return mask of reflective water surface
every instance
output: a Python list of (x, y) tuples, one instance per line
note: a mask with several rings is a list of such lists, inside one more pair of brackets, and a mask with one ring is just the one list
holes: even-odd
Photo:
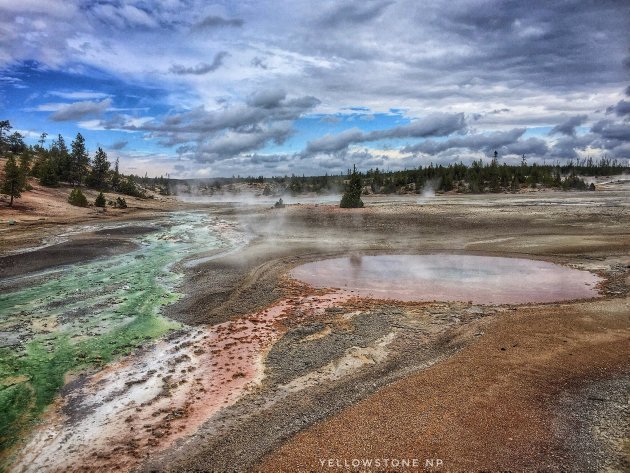
[(291, 276), (315, 287), (328, 287), (354, 291), (357, 295), (382, 299), (392, 299), (408, 301), (469, 301), (482, 304), (549, 302), (598, 297), (596, 286), (602, 279), (587, 271), (579, 270), (543, 261), (525, 259), (467, 255), (430, 254), (426, 255), (399, 255), (355, 256), (317, 261), (292, 269)]

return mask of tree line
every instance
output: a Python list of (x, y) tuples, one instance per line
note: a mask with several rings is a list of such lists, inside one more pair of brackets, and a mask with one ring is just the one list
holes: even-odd
[(400, 193), (419, 193), (428, 188), (438, 192), (483, 193), (518, 192), (528, 187), (533, 188), (542, 187), (563, 190), (586, 190), (595, 188), (583, 179), (588, 176), (611, 176), (629, 172), (630, 166), (618, 160), (604, 157), (595, 161), (592, 157), (550, 164), (528, 163), (526, 157), (522, 155), (520, 163), (514, 164), (501, 163), (497, 153), (485, 160), (479, 159), (467, 165), (460, 162), (446, 165), (431, 163), (427, 166), (396, 171), (383, 171), (376, 167), (363, 172), (354, 169), (338, 175), (310, 176), (242, 177), (222, 178), (196, 184), (196, 188), (210, 194), (232, 188), (235, 183), (245, 182), (251, 185), (263, 185), (265, 195), (289, 193), (295, 195), (306, 192), (321, 193), (343, 192), (351, 185), (356, 195), (357, 179), (361, 180), (362, 194), (373, 193), (385, 194)]
[[(83, 137), (79, 132), (69, 146), (60, 134), (46, 147), (47, 133), (42, 133), (36, 145), (27, 146), (24, 142), (24, 137), (18, 132), (11, 133), (12, 127), (8, 120), (2, 120), (0, 124), (0, 156), (7, 157), (4, 173), (1, 183), (0, 192), (10, 196), (10, 207), (13, 203), (13, 199), (20, 197), (22, 191), (29, 190), (28, 177), (37, 178), (41, 185), (54, 187), (63, 183), (78, 188), (84, 186), (101, 191), (112, 191), (136, 197), (144, 197), (144, 191), (137, 186), (133, 176), (125, 176), (119, 172), (118, 158), (112, 167), (104, 150), (100, 146), (91, 158), (88, 152)], [(70, 196), (71, 203), (82, 202), (80, 190)]]

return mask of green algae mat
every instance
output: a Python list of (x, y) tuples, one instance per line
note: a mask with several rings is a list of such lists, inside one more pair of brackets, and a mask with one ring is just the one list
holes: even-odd
[(206, 252), (228, 250), (234, 247), (236, 232), (226, 238), (225, 227), (217, 219), (198, 213), (174, 213), (155, 232), (136, 239), (141, 247), (129, 253), (82, 264), (76, 264), (11, 280), (10, 292), (1, 289), (0, 296), (0, 458), (28, 432), (30, 426), (54, 399), (70, 375), (98, 368), (179, 326), (179, 324), (160, 315), (161, 308), (181, 296), (176, 291), (183, 274), (172, 269), (181, 260)]

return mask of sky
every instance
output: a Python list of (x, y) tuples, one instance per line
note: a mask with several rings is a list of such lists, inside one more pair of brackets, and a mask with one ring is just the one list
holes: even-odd
[(156, 2), (140, 0), (0, 0), (0, 120), (6, 120), (33, 145), (45, 131), (48, 145), (60, 133), (68, 143), (80, 132), (92, 153), (101, 146), (112, 161), (118, 158), (124, 173), (183, 178), (336, 174), (351, 168), (393, 170), (490, 158), (496, 149), (503, 162), (538, 161), (548, 163), (586, 157), (630, 159), (630, 3), (626, 0), (491, 1), (471, 0), (332, 0), (247, 0), (231, 1), (167, 0)]

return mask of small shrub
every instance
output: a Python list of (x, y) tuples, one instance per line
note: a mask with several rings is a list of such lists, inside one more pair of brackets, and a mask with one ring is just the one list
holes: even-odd
[(127, 204), (124, 198), (118, 197), (117, 197), (115, 206), (122, 209), (127, 208)]
[(105, 207), (106, 203), (106, 201), (105, 197), (101, 191), (96, 198), (95, 201), (94, 205), (97, 207)]
[(82, 207), (87, 207), (88, 203), (86, 198), (79, 188), (74, 188), (71, 192), (68, 198), (68, 202), (72, 205)]

